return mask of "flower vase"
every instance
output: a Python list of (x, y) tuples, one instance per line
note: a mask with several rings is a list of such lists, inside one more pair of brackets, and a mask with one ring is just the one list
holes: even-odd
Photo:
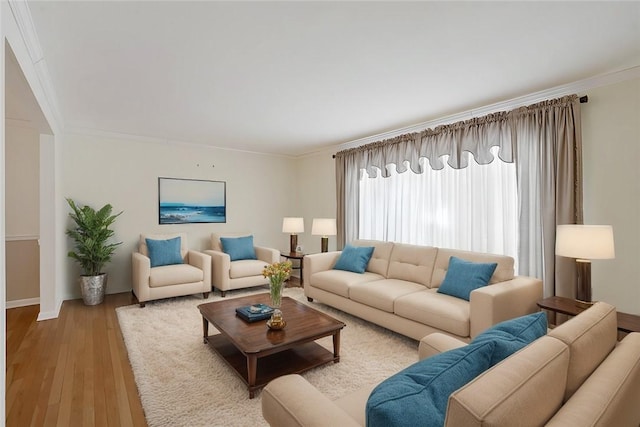
[(282, 297), (282, 293), (284, 281), (282, 280), (273, 280), (277, 278), (270, 278), (270, 291), (271, 307), (274, 309), (271, 317), (267, 323), (267, 326), (271, 329), (278, 330), (284, 328), (285, 324), (286, 324), (282, 316), (282, 313), (280, 309)]
[(281, 305), (283, 285), (284, 282), (280, 280), (273, 280), (273, 277), (270, 281), (270, 291), (271, 307), (275, 309), (279, 309)]

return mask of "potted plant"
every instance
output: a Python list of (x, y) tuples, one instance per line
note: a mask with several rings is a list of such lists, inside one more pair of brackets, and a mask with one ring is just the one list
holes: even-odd
[(87, 205), (80, 207), (70, 198), (66, 198), (68, 203), (72, 210), (69, 214), (70, 218), (75, 222), (75, 227), (67, 229), (66, 234), (75, 241), (75, 249), (68, 252), (68, 256), (74, 259), (79, 263), (82, 273), (80, 279), (80, 283), (83, 300), (86, 305), (96, 305), (103, 302), (107, 281), (107, 275), (102, 270), (103, 266), (110, 261), (115, 250), (122, 242), (109, 243), (110, 238), (114, 235), (114, 231), (109, 228), (122, 212), (112, 215), (112, 206), (107, 204), (97, 211)]

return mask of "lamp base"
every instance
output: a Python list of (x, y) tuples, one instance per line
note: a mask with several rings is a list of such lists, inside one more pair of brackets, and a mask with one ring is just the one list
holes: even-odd
[(296, 252), (297, 244), (297, 234), (291, 234), (290, 237), (290, 251), (291, 253), (295, 253)]
[(589, 260), (585, 260), (577, 259), (576, 263), (578, 275), (578, 283), (576, 295), (576, 299), (580, 301), (587, 302), (592, 302), (591, 275), (591, 263)]
[(321, 240), (321, 252), (328, 252), (328, 237), (322, 237)]

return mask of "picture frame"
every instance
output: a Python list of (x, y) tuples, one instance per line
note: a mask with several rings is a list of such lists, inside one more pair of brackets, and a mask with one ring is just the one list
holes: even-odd
[(196, 179), (190, 179), (158, 177), (158, 220), (160, 225), (175, 224), (206, 223), (226, 223), (226, 182)]

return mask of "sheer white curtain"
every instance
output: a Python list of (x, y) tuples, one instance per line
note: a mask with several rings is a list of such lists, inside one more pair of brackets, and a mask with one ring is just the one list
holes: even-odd
[(364, 238), (502, 254), (518, 259), (518, 206), (516, 172), (515, 164), (501, 161), (497, 156), (498, 147), (491, 150), (495, 157), (490, 164), (478, 165), (470, 154), (467, 168), (455, 169), (448, 165), (446, 157), (442, 159), (445, 166), (440, 170), (433, 170), (425, 158), (420, 159), (423, 173), (417, 174), (409, 170), (398, 174), (394, 164), (386, 166), (390, 177), (384, 177), (379, 173), (374, 179), (364, 172), (359, 184), (359, 237)]

